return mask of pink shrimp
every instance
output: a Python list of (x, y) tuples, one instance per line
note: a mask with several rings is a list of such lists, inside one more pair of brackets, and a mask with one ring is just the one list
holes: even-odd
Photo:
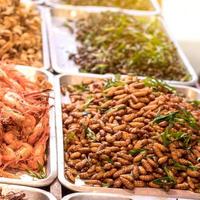
[(46, 136), (45, 134), (36, 144), (34, 147), (32, 156), (30, 160), (28, 160), (28, 166), (33, 170), (37, 170), (39, 166), (39, 165), (43, 166), (45, 162), (45, 157), (46, 145), (48, 138), (47, 134)]
[(3, 138), (6, 144), (8, 144), (8, 146), (14, 150), (18, 149), (22, 145), (22, 141), (21, 141), (17, 139), (17, 135), (19, 135), (18, 131), (14, 130), (10, 130), (12, 131), (9, 131), (5, 133), (4, 134)]
[(39, 122), (35, 127), (32, 134), (28, 137), (28, 143), (31, 144), (35, 144), (35, 143), (41, 136), (44, 132), (48, 125), (48, 116), (47, 118), (46, 113), (40, 120)]

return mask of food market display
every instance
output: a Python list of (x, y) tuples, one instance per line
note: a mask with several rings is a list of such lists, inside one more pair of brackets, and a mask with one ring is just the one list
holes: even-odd
[(65, 175), (68, 180), (76, 184), (76, 181), (81, 180), (87, 185), (102, 187), (117, 188), (124, 188), (132, 190), (136, 187), (143, 187), (162, 188), (167, 191), (171, 189), (186, 190), (190, 190), (198, 193), (200, 184), (200, 167), (199, 163), (200, 155), (200, 109), (198, 101), (190, 101), (182, 94), (177, 92), (175, 88), (170, 86), (163, 82), (152, 78), (148, 78), (141, 80), (135, 77), (128, 77), (122, 78), (116, 75), (115, 79), (100, 79), (96, 80), (88, 79), (79, 84), (67, 85), (62, 85), (61, 89), (63, 94), (69, 96), (70, 102), (62, 104), (62, 110), (65, 165)]
[(11, 61), (16, 64), (31, 66), (38, 67), (42, 67), (43, 65), (42, 47), (41, 26), (41, 20), (39, 12), (37, 8), (33, 5), (28, 5), (24, 4), (18, 0), (1, 0), (0, 3), (0, 60), (7, 61), (7, 60)]
[[(164, 198), (184, 199), (191, 198), (200, 200), (200, 90), (187, 86), (195, 86), (198, 81), (198, 76), (182, 51), (179, 45), (170, 34), (156, 0), (0, 0), (0, 184), (0, 200), (26, 200), (31, 199), (46, 200), (79, 198), (88, 199), (92, 191), (95, 198), (110, 199), (134, 199), (142, 195)], [(63, 197), (72, 190), (78, 192), (78, 196)], [(42, 187), (41, 191), (35, 187)]]
[(3, 194), (2, 192), (2, 188), (0, 188), (0, 200), (27, 200), (26, 195), (25, 193), (21, 192), (10, 192), (6, 194)]
[(185, 68), (183, 63), (178, 54), (177, 50), (163, 29), (160, 19), (156, 17), (136, 17), (117, 12), (103, 12), (99, 13), (91, 13), (82, 17), (80, 16), (74, 21), (69, 20), (66, 26), (73, 32), (76, 34), (76, 39), (80, 44), (78, 47), (77, 53), (70, 54), (69, 58), (74, 61), (79, 66), (81, 72), (85, 72), (101, 74), (110, 73), (130, 74), (140, 76), (152, 76), (158, 78), (167, 80), (186, 81), (190, 80), (190, 76)]
[(102, 6), (117, 7), (129, 9), (146, 10), (153, 10), (153, 8), (151, 2), (148, 0), (122, 0), (124, 1), (118, 0), (108, 0), (110, 1), (104, 0), (70, 0), (63, 0), (63, 2), (68, 3), (66, 4), (85, 6)]
[(12, 65), (3, 63), (0, 63), (0, 129), (0, 177), (11, 178), (20, 178), (21, 173), (26, 173), (34, 178), (41, 179), (46, 178), (46, 168), (45, 170), (47, 155), (46, 151), (49, 137), (49, 102), (48, 104), (49, 97), (48, 93), (51, 88), (51, 84), (41, 75), (38, 74), (35, 78), (35, 81), (32, 81), (27, 78)]

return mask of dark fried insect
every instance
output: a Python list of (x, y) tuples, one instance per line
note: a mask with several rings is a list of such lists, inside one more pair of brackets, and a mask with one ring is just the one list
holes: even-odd
[[(112, 80), (99, 80), (84, 82), (77, 86), (70, 85), (65, 90), (69, 90), (69, 94), (72, 104), (62, 104), (63, 118), (66, 171), (65, 172), (66, 177), (72, 182), (78, 177), (90, 185), (95, 186), (134, 189), (134, 187), (142, 187), (163, 188), (168, 191), (170, 188), (188, 190), (198, 192), (200, 183), (200, 167), (199, 163), (200, 147), (200, 109), (187, 101), (187, 99), (177, 95), (174, 89), (165, 83), (150, 78), (143, 80), (139, 80), (134, 77), (126, 77), (123, 79), (117, 77)], [(125, 101), (119, 101), (118, 96), (122, 94)], [(138, 107), (142, 102), (144, 106)]]

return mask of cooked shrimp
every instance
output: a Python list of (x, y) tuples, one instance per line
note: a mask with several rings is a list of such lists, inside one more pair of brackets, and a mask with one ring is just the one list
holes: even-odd
[(4, 64), (0, 62), (0, 137), (0, 176), (14, 178), (19, 178), (6, 171), (14, 169), (19, 171), (31, 170), (37, 170), (40, 165), (44, 166), (46, 161), (45, 156), (46, 152), (45, 152), (47, 143), (49, 136), (49, 120), (48, 116), (50, 107), (48, 102), (49, 96), (48, 92), (50, 87), (45, 81), (43, 84), (43, 78), (38, 79), (35, 77), (34, 81), (28, 80), (24, 75), (9, 64)]
[(14, 150), (18, 149), (22, 145), (22, 141), (18, 140), (16, 136), (17, 135), (19, 135), (18, 131), (14, 130), (10, 130), (12, 131), (7, 131), (9, 132), (4, 133), (4, 137), (3, 138), (7, 145), (8, 143), (9, 147), (13, 149)]
[(28, 166), (33, 170), (37, 170), (40, 164), (41, 165), (43, 166), (45, 162), (45, 157), (46, 145), (48, 138), (47, 134), (46, 136), (45, 134), (36, 144), (34, 147), (32, 156), (30, 160), (28, 160)]
[(35, 144), (35, 143), (38, 139), (38, 137), (39, 139), (47, 126), (48, 122), (48, 118), (47, 118), (44, 116), (35, 127), (32, 134), (28, 137), (28, 143), (31, 144)]

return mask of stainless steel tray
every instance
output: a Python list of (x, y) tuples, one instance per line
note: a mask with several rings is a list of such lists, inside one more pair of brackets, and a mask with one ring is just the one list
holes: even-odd
[(39, 12), (40, 10), (41, 20), (41, 29), (42, 39), (42, 43), (43, 59), (43, 65), (42, 69), (44, 69), (48, 70), (50, 68), (50, 64), (49, 49), (48, 43), (47, 30), (46, 23), (45, 8), (41, 6), (38, 6)]
[(56, 6), (61, 6), (65, 8), (69, 8), (74, 9), (78, 8), (79, 9), (87, 9), (85, 10), (96, 9), (98, 7), (98, 9), (101, 9), (101, 11), (108, 11), (106, 10), (115, 11), (121, 11), (129, 13), (136, 13), (148, 15), (156, 15), (161, 13), (161, 10), (159, 5), (157, 1), (158, 0), (149, 0), (153, 8), (153, 10), (149, 11), (144, 10), (128, 9), (124, 9), (117, 7), (112, 7), (96, 6), (76, 6), (67, 4), (63, 2), (61, 1), (63, 0), (45, 0), (45, 4), (53, 7)]
[[(64, 158), (63, 137), (62, 114), (61, 103), (70, 103), (69, 97), (63, 97), (61, 93), (60, 86), (70, 84), (80, 84), (84, 80), (89, 80), (93, 79), (113, 77), (114, 76), (104, 75), (82, 74), (72, 75), (74, 74), (63, 74), (56, 77), (55, 89), (56, 93), (56, 119), (57, 135), (58, 167), (58, 178), (61, 183), (66, 187), (74, 191), (85, 192), (89, 192), (110, 193), (120, 195), (124, 195), (127, 197), (134, 195), (147, 195), (163, 197), (168, 198), (174, 197), (175, 198), (186, 198), (199, 199), (200, 195), (199, 194), (188, 191), (177, 190), (173, 189), (168, 192), (160, 189), (146, 188), (135, 188), (133, 191), (124, 189), (107, 188), (97, 187), (92, 187), (80, 184), (74, 184), (65, 178), (64, 171), (64, 164), (65, 166)], [(186, 86), (181, 86), (175, 85), (176, 89), (184, 94), (187, 98), (192, 100), (196, 99), (200, 99), (200, 91), (194, 88)]]
[(21, 192), (21, 191), (25, 193), (26, 195), (26, 199), (29, 200), (56, 200), (56, 198), (50, 193), (46, 191), (39, 189), (27, 187), (21, 186), (12, 185), (0, 184), (0, 188), (2, 188), (2, 193), (5, 194), (9, 193), (10, 192)]
[[(49, 104), (53, 107), (50, 109), (49, 116), (50, 133), (48, 150), (46, 170), (47, 172), (47, 177), (44, 179), (35, 179), (32, 177), (24, 173), (20, 173), (20, 179), (5, 178), (1, 177), (0, 178), (0, 183), (13, 184), (30, 186), (35, 187), (41, 187), (49, 185), (55, 178), (57, 174), (57, 159), (56, 148), (55, 127), (55, 120), (54, 97), (54, 87), (53, 90), (50, 94), (51, 97), (53, 97), (53, 98), (49, 98)], [(40, 74), (44, 75), (49, 82), (53, 84), (54, 84), (54, 80), (52, 74), (44, 70), (21, 66), (16, 66), (16, 68), (31, 80), (34, 80), (34, 78), (36, 74)]]
[[(77, 8), (78, 9), (65, 8), (65, 9), (58, 6), (52, 8), (49, 12), (46, 12), (47, 30), (48, 28), (50, 52), (52, 65), (52, 66), (55, 71), (59, 73), (79, 73), (79, 68), (73, 61), (68, 59), (69, 53), (76, 53), (77, 51), (78, 42), (76, 40), (75, 35), (70, 32), (68, 28), (64, 26), (65, 20), (68, 18), (73, 19), (82, 15), (84, 15), (90, 12), (102, 12), (98, 9), (92, 9), (88, 10)], [(171, 35), (168, 31), (166, 25), (161, 17), (159, 17), (160, 21), (163, 26), (163, 29), (177, 48), (177, 51), (186, 69), (191, 76), (191, 80), (186, 82), (176, 81), (168, 81), (169, 83), (183, 85), (194, 85), (197, 81), (197, 77), (196, 73), (176, 41), (172, 39)], [(150, 17), (145, 15), (138, 14), (133, 16), (139, 17), (143, 16)]]
[(28, 3), (29, 3), (32, 2), (30, 3), (42, 4), (44, 3), (44, 0), (23, 0), (23, 2)]
[[(142, 196), (136, 195), (128, 197), (127, 197), (123, 195), (111, 194), (99, 193), (93, 192), (95, 193), (91, 193), (87, 192), (89, 193), (76, 193), (65, 196), (62, 200), (111, 200), (109, 199), (116, 200), (149, 200), (182, 200), (184, 199), (170, 198), (162, 198), (158, 197)], [(186, 200), (185, 198), (184, 200)]]

